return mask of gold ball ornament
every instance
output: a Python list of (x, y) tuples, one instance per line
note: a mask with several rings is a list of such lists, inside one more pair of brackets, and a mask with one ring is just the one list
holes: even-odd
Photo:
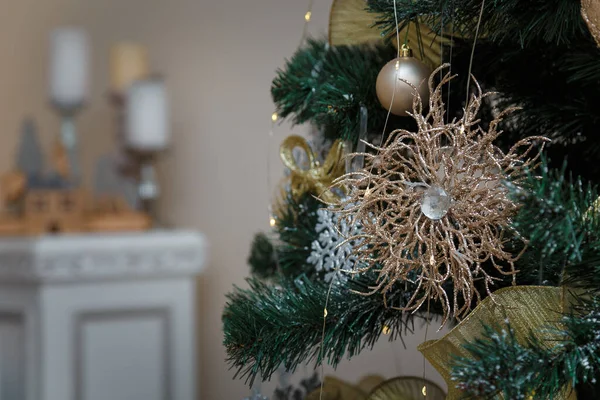
[(382, 106), (393, 114), (400, 116), (408, 116), (407, 112), (413, 111), (414, 89), (416, 88), (424, 105), (428, 104), (429, 100), (429, 90), (427, 82), (432, 72), (430, 67), (416, 58), (412, 56), (412, 51), (406, 46), (402, 46), (400, 57), (391, 61), (384, 66), (377, 77), (376, 86), (376, 92), (379, 100)]

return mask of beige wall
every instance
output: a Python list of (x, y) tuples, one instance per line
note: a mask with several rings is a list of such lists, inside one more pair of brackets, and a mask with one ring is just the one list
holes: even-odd
[[(248, 270), (245, 262), (253, 232), (267, 227), (266, 209), (268, 198), (265, 157), (271, 156), (273, 175), (281, 172), (276, 150), (279, 141), (291, 131), (286, 127), (279, 127), (269, 156), (266, 139), (273, 107), (269, 95), (270, 82), (276, 69), (298, 44), (307, 1), (254, 0), (0, 0), (0, 164), (0, 171), (12, 166), (19, 125), (24, 116), (31, 115), (36, 118), (46, 145), (58, 131), (58, 119), (48, 107), (46, 98), (47, 38), (50, 28), (63, 24), (80, 24), (89, 31), (94, 49), (93, 96), (79, 123), (84, 165), (89, 177), (95, 158), (111, 149), (114, 136), (112, 113), (106, 99), (108, 50), (111, 43), (124, 39), (139, 41), (149, 46), (153, 68), (166, 75), (172, 101), (174, 142), (172, 150), (162, 162), (161, 177), (164, 193), (161, 204), (163, 218), (179, 227), (196, 228), (205, 232), (211, 243), (211, 262), (199, 283), (199, 383), (202, 400), (240, 399), (249, 392), (241, 381), (234, 381), (224, 361), (220, 314), (225, 301), (224, 295), (235, 284), (241, 284)], [(366, 372), (388, 375), (422, 375), (422, 359), (415, 350), (416, 344), (423, 340), (424, 332), (419, 330), (414, 337), (408, 338), (406, 351), (400, 343), (379, 343), (376, 351), (364, 354), (341, 367), (338, 373), (347, 379), (357, 379)], [(315, 1), (313, 33), (325, 32), (330, 0)], [(427, 377), (435, 376), (428, 369)], [(436, 333), (430, 328), (430, 337)]]

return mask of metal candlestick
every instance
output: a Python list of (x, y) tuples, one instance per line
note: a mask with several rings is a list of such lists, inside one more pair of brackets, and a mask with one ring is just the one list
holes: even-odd
[(138, 184), (137, 188), (140, 204), (140, 209), (149, 216), (155, 225), (158, 224), (158, 218), (156, 204), (158, 198), (160, 194), (160, 188), (157, 177), (155, 164), (160, 152), (139, 151), (128, 148), (128, 152), (137, 167), (137, 172), (136, 176)]
[(116, 124), (117, 162), (117, 166), (121, 175), (128, 178), (136, 177), (138, 172), (138, 167), (129, 152), (125, 147), (125, 135), (124, 131), (125, 119), (125, 106), (124, 95), (117, 93), (111, 93), (109, 96), (110, 101), (113, 105), (116, 111)]
[(60, 141), (66, 152), (69, 165), (69, 173), (71, 181), (75, 184), (79, 184), (81, 181), (81, 170), (79, 160), (78, 144), (75, 117), (77, 113), (83, 109), (83, 104), (69, 105), (62, 105), (58, 103), (54, 103), (54, 108), (57, 110), (61, 117)]

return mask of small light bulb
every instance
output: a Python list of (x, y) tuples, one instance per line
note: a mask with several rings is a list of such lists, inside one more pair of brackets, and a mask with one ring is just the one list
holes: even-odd
[(423, 386), (422, 391), (423, 396), (426, 397), (427, 397), (427, 390), (426, 386)]
[(309, 22), (311, 19), (312, 13), (313, 12), (310, 11), (306, 12), (305, 17), (306, 22)]
[(400, 63), (398, 59), (395, 64), (395, 70), (398, 71), (400, 67)]
[(324, 318), (326, 318), (328, 314), (328, 312), (326, 308), (324, 310)]
[(269, 222), (271, 227), (274, 227), (276, 224), (276, 219), (273, 217), (271, 217)]
[(391, 331), (391, 328), (389, 326), (385, 325), (384, 326), (382, 330), (383, 334), (385, 335), (389, 335)]
[(278, 120), (278, 115), (276, 112), (272, 114), (272, 121), (275, 122)]

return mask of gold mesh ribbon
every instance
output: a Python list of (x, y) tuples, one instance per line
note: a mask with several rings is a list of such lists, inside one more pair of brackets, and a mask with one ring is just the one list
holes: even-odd
[(431, 381), (422, 378), (414, 377), (398, 377), (386, 381), (373, 390), (370, 394), (367, 400), (444, 400), (447, 396), (440, 387)]
[[(421, 344), (418, 349), (443, 377), (448, 385), (448, 393), (447, 400), (453, 400), (462, 398), (462, 392), (455, 387), (451, 377), (451, 363), (453, 356), (471, 357), (462, 345), (481, 337), (482, 329), (482, 324), (503, 326), (505, 321), (509, 321), (519, 343), (525, 344), (531, 332), (547, 343), (552, 343), (548, 327), (552, 325), (560, 328), (560, 313), (565, 312), (565, 305), (570, 302), (565, 300), (565, 293), (563, 289), (554, 287), (517, 286), (499, 290), (493, 294), (494, 298), (488, 297), (482, 302), (463, 320), (451, 331), (441, 339)], [(576, 399), (575, 392), (567, 386), (560, 396), (554, 400), (571, 400)]]
[[(333, 46), (352, 45), (381, 42), (385, 39), (381, 34), (379, 27), (375, 23), (380, 15), (368, 11), (364, 0), (334, 0), (331, 8), (329, 24), (329, 44)], [(416, 56), (433, 68), (437, 68), (441, 64), (442, 58), (442, 45), (447, 46), (451, 45), (453, 38), (471, 39), (471, 37), (461, 35), (462, 27), (453, 27), (449, 24), (444, 26), (444, 35), (437, 35), (425, 22), (420, 20), (418, 24), (413, 21), (408, 23), (403, 29), (399, 30), (398, 35), (394, 32), (391, 36), (392, 43), (397, 46), (396, 36), (399, 36), (402, 42), (406, 36), (408, 43), (415, 49)], [(479, 38), (487, 36), (485, 32), (480, 32)]]
[(600, 46), (600, 0), (581, 0), (581, 14), (597, 44)]
[[(315, 154), (306, 140), (302, 136), (292, 135), (285, 139), (280, 148), (280, 156), (283, 162), (290, 171), (290, 180), (292, 195), (299, 196), (305, 193), (310, 192), (324, 201), (328, 203), (336, 203), (340, 198), (330, 190), (334, 180), (345, 173), (344, 156), (344, 146), (343, 142), (339, 140), (335, 141), (330, 150), (322, 165), (318, 161)], [(301, 148), (306, 154), (309, 162), (308, 169), (303, 169), (297, 162), (293, 154), (294, 148)]]
[[(331, 46), (348, 45), (354, 45), (366, 43), (380, 42), (384, 39), (375, 23), (378, 15), (368, 11), (364, 0), (334, 0), (331, 8), (329, 26), (329, 42)], [(415, 49), (416, 56), (435, 69), (441, 64), (441, 45), (450, 43), (449, 39), (436, 34), (423, 22), (417, 24), (410, 22), (407, 26), (400, 30), (398, 35), (402, 41), (406, 37), (409, 44)], [(395, 33), (391, 40), (397, 46)]]
[(385, 381), (381, 378), (381, 382), (371, 390), (366, 389), (362, 384), (354, 385), (333, 377), (327, 376), (324, 381), (323, 390), (319, 389), (312, 392), (306, 397), (306, 400), (422, 400), (426, 398), (429, 400), (442, 400), (446, 397), (444, 391), (432, 382), (421, 378), (411, 377), (398, 377)]

